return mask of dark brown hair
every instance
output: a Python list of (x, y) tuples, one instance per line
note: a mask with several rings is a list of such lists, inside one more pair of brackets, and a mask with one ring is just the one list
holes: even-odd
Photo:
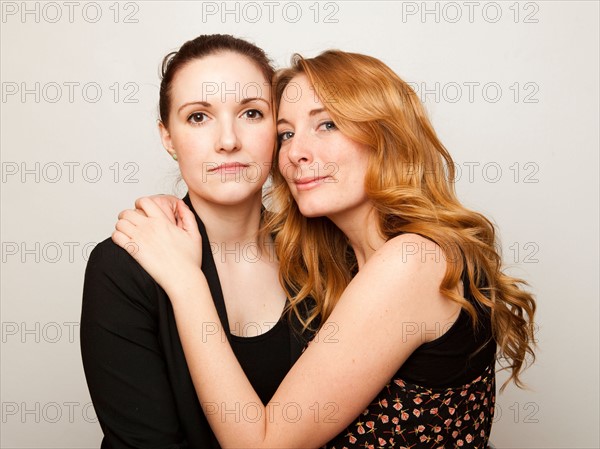
[(177, 72), (188, 63), (194, 60), (226, 51), (233, 52), (245, 56), (255, 63), (264, 75), (266, 81), (270, 84), (274, 74), (274, 70), (270, 60), (262, 49), (247, 41), (225, 34), (211, 34), (209, 35), (201, 35), (184, 43), (178, 51), (171, 52), (164, 57), (162, 62), (159, 104), (159, 116), (164, 125), (168, 127), (169, 112), (171, 104), (171, 93), (172, 81)]

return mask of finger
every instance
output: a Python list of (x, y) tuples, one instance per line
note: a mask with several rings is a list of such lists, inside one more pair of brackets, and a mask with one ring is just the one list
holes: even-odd
[(136, 199), (134, 204), (136, 209), (142, 209), (141, 205), (140, 207), (140, 202), (145, 199), (148, 198), (152, 198), (147, 196), (146, 196), (144, 197), (140, 197)]
[(174, 219), (168, 217), (166, 213), (149, 197), (142, 197), (135, 201), (136, 208), (143, 210), (148, 217), (155, 218), (163, 218), (167, 219), (172, 222), (174, 222)]
[(128, 211), (132, 209), (125, 209), (121, 211), (118, 215), (118, 219), (119, 219), (123, 218), (124, 214)]
[(111, 236), (112, 241), (116, 244), (122, 248), (123, 248), (124, 245), (130, 241), (128, 236), (117, 230), (114, 230)]
[(120, 232), (127, 236), (128, 240), (134, 237), (136, 229), (136, 226), (128, 220), (124, 219), (119, 219), (115, 225), (115, 229)]
[(173, 195), (163, 194), (159, 194), (155, 195), (152, 195), (148, 197), (158, 204), (162, 204), (169, 208), (170, 210), (174, 211), (179, 200), (179, 198)]
[[(183, 220), (181, 215), (180, 208), (182, 207), (186, 208), (188, 206), (181, 200), (179, 200), (175, 205), (175, 210), (174, 212), (177, 224), (177, 225), (180, 229), (184, 229)], [(182, 205), (179, 204), (182, 203)]]
[(189, 232), (199, 233), (197, 223), (194, 214), (184, 202), (180, 200), (177, 204), (177, 213), (180, 219), (181, 225), (183, 229)]
[(154, 195), (150, 197), (162, 210), (172, 223), (176, 223), (176, 219), (175, 214), (177, 206), (178, 198), (172, 195)]
[(139, 249), (137, 244), (129, 239), (126, 235), (119, 231), (115, 230), (111, 236), (113, 242), (126, 251), (132, 256), (134, 256), (138, 253)]
[(154, 202), (162, 211), (167, 218), (168, 218), (170, 222), (176, 224), (176, 219), (174, 215), (175, 213), (177, 201), (180, 200), (176, 197), (171, 195), (154, 195), (149, 197), (142, 197), (137, 199), (135, 203), (137, 208), (142, 209), (141, 204), (148, 198)]
[(126, 209), (121, 212), (117, 218), (127, 220), (136, 225), (142, 225), (147, 218), (146, 214), (142, 211), (138, 211), (130, 209)]
[[(177, 218), (175, 214), (176, 204), (174, 204), (169, 200), (160, 196), (152, 196), (151, 199), (162, 211), (172, 224), (177, 224)], [(174, 198), (176, 197), (171, 197)]]

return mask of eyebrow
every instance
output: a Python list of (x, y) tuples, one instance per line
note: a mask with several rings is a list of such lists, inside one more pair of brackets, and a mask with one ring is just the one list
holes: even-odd
[(211, 105), (210, 103), (202, 101), (193, 101), (195, 102), (190, 102), (186, 103), (179, 107), (177, 111), (178, 113), (180, 112), (186, 107), (194, 105), (197, 105), (209, 108)]
[[(314, 109), (310, 111), (309, 112), (309, 116), (311, 117), (315, 115), (319, 114), (326, 111), (325, 108), (317, 108), (319, 109)], [(283, 124), (287, 124), (290, 125), (291, 123), (287, 120), (284, 118), (280, 118), (282, 119), (277, 120), (277, 125)]]
[[(202, 106), (208, 108), (212, 107), (211, 103), (203, 101), (195, 101), (189, 102), (184, 104), (178, 108), (177, 113), (181, 112), (186, 107), (195, 105)], [(239, 104), (244, 105), (256, 101), (263, 101), (270, 109), (270, 102), (265, 99), (261, 97), (250, 97), (241, 100)]]
[(265, 99), (261, 97), (248, 97), (250, 98), (246, 98), (240, 101), (240, 104), (244, 105), (251, 102), (257, 101), (261, 101), (265, 103), (266, 103), (266, 105), (270, 107), (270, 102)]

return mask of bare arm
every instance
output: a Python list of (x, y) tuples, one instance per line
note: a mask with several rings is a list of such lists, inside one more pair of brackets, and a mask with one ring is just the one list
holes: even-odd
[[(220, 323), (205, 279), (197, 266), (182, 260), (177, 262), (178, 274), (158, 267), (160, 282), (172, 300), (181, 339), (196, 390), (212, 428), (223, 448), (293, 448), (320, 447), (341, 431), (360, 414), (415, 349), (426, 340), (421, 333), (405, 335), (403, 323), (416, 323), (430, 329), (437, 323), (446, 324), (457, 318), (458, 306), (440, 294), (439, 288), (446, 266), (443, 258), (419, 253), (408, 256), (403, 252), (404, 243), (425, 240), (415, 235), (402, 235), (389, 241), (372, 256), (345, 291), (327, 322), (288, 374), (269, 403), (264, 407), (244, 374), (227, 341), (214, 328)], [(142, 247), (144, 231), (136, 233)], [(334, 339), (328, 338), (331, 328), (336, 329)], [(149, 217), (155, 212), (148, 210)]]

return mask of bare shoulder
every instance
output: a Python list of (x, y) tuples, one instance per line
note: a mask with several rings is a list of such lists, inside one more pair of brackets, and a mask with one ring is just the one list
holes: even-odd
[[(416, 234), (403, 234), (388, 240), (366, 263), (363, 270), (364, 280), (370, 282), (371, 288), (380, 293), (378, 305), (387, 311), (389, 316), (394, 316), (397, 322), (424, 323), (433, 329), (439, 322), (445, 330), (456, 320), (460, 311), (460, 305), (446, 297), (440, 290), (441, 285), (446, 273), (447, 265), (446, 257), (441, 247), (431, 240)], [(414, 343), (418, 345), (436, 338), (436, 335), (421, 335)], [(461, 289), (457, 287), (457, 294)]]
[(401, 234), (387, 241), (383, 246), (378, 249), (373, 257), (369, 261), (380, 270), (391, 270), (401, 277), (404, 274), (411, 276), (425, 277), (432, 281), (437, 279), (440, 283), (446, 271), (446, 262), (445, 255), (440, 246), (431, 240), (417, 234)]
[(440, 287), (445, 275), (447, 265), (440, 246), (434, 242), (416, 234), (404, 234), (393, 238), (384, 243), (367, 261), (361, 268), (351, 284), (362, 289), (362, 294), (377, 295), (381, 307), (390, 306), (400, 301), (406, 304), (410, 303), (420, 307), (428, 303), (434, 305), (444, 300), (440, 292)]

